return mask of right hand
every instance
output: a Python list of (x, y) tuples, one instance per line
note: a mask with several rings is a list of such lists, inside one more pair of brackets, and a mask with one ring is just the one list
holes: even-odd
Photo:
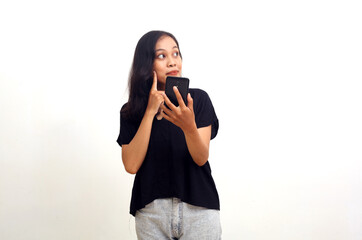
[(153, 73), (153, 83), (149, 94), (148, 105), (146, 111), (147, 111), (153, 116), (160, 112), (160, 107), (164, 102), (163, 91), (158, 91), (157, 88), (157, 75), (155, 71)]

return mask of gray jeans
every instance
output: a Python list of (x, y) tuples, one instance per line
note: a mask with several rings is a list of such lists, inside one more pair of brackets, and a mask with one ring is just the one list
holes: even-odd
[(147, 205), (142, 209), (138, 210), (135, 217), (136, 231), (138, 239), (145, 240), (181, 239), (186, 240), (221, 240), (221, 228), (219, 211), (191, 205), (183, 202), (177, 198), (167, 198), (165, 199), (158, 199)]

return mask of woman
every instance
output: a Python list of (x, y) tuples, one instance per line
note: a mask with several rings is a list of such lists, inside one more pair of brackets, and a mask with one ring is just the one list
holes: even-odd
[(135, 218), (137, 235), (139, 239), (220, 239), (221, 231), (219, 213), (219, 198), (208, 161), (210, 140), (216, 136), (218, 129), (218, 121), (212, 104), (206, 92), (199, 89), (189, 89), (186, 106), (177, 88), (173, 89), (178, 98), (179, 106), (173, 105), (164, 93), (167, 76), (181, 76), (182, 68), (182, 57), (177, 40), (172, 34), (161, 31), (152, 31), (145, 34), (139, 41), (136, 48), (129, 80), (129, 100), (122, 108), (120, 133), (117, 141), (122, 148), (122, 160), (126, 171), (132, 174), (136, 174), (132, 194), (130, 212)]

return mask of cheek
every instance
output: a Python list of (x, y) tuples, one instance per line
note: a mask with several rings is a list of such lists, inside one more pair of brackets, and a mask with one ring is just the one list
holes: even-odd
[(155, 71), (159, 74), (164, 71), (164, 66), (163, 68), (162, 64), (158, 63), (155, 63), (153, 66), (154, 71)]
[(180, 71), (182, 70), (182, 60), (180, 59), (177, 64)]
[(155, 65), (153, 70), (156, 72), (158, 81), (160, 82), (165, 83), (166, 76), (165, 75), (164, 71), (156, 66)]

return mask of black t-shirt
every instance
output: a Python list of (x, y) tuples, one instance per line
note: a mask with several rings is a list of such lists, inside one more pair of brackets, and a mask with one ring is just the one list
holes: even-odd
[[(143, 163), (135, 176), (130, 207), (130, 213), (135, 217), (136, 211), (144, 207), (155, 199), (176, 197), (189, 204), (202, 207), (220, 210), (218, 193), (212, 177), (209, 162), (200, 167), (194, 162), (188, 150), (184, 134), (182, 130), (172, 123), (164, 119), (160, 120), (154, 119), (152, 126), (151, 134), (148, 149)], [(194, 101), (195, 122), (198, 128), (206, 127), (212, 125), (212, 129), (211, 140), (217, 135), (219, 124), (211, 101), (208, 95), (205, 91), (198, 89), (188, 89)], [(140, 122), (134, 122), (124, 119), (121, 113), (120, 132), (117, 142), (121, 145), (130, 143), (139, 128)]]

